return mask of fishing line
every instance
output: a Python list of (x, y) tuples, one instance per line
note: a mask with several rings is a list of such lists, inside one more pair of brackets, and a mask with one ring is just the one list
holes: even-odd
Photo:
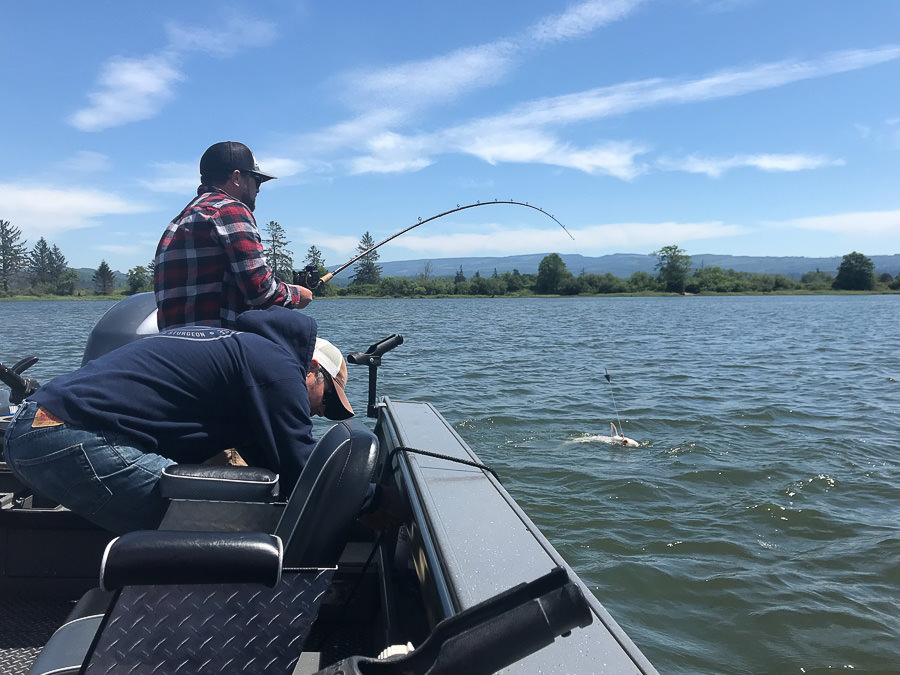
[(610, 385), (610, 392), (614, 407), (616, 418), (618, 425), (619, 434), (624, 437), (624, 430), (620, 421), (611, 381), (611, 378), (606, 368), (604, 368), (605, 372), (605, 378)]
[(416, 223), (394, 234), (359, 254), (333, 271), (320, 277), (318, 269), (311, 265), (302, 270), (294, 272), (294, 283), (303, 285), (314, 290), (319, 285), (326, 282), (345, 269), (384, 244), (417, 227), (424, 224), (451, 214), (478, 207), (490, 205), (515, 205), (530, 208), (540, 212), (554, 221), (563, 229), (570, 238), (574, 240), (574, 237), (561, 222), (550, 213), (539, 207), (528, 203), (515, 200), (495, 200), (494, 201), (478, 202), (461, 206), (459, 204), (454, 208), (425, 219), (419, 218)]

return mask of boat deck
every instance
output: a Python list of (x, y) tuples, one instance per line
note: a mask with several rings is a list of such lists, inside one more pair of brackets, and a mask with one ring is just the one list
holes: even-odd
[(74, 605), (74, 601), (62, 599), (39, 599), (20, 597), (0, 597), (0, 673), (7, 675), (18, 675), (26, 673), (43, 646), (54, 632), (65, 620)]

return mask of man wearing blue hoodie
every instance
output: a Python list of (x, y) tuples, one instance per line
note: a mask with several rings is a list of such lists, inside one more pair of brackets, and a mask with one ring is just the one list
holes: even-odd
[(158, 484), (163, 468), (174, 463), (201, 463), (228, 448), (236, 448), (248, 464), (277, 471), (282, 488), (289, 494), (314, 446), (311, 415), (343, 420), (354, 414), (344, 391), (348, 374), (344, 358), (334, 345), (316, 337), (316, 320), (282, 306), (240, 313), (233, 329), (198, 326), (170, 329), (123, 346), (87, 363), (77, 371), (54, 378), (24, 401), (5, 434), (4, 453), (10, 469), (25, 485), (105, 528), (117, 533), (157, 527), (168, 504), (161, 496)]

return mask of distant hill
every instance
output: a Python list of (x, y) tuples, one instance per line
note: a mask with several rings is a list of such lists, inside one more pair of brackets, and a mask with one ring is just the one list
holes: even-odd
[[(522, 274), (537, 273), (539, 264), (547, 253), (501, 257), (475, 257), (407, 260), (377, 263), (382, 267), (382, 276), (407, 277), (413, 278), (424, 273), (426, 264), (430, 265), (430, 277), (453, 276), (461, 266), (468, 280), (477, 272), (482, 276), (491, 276), (495, 269), (500, 274), (517, 270)], [(815, 258), (809, 257), (763, 257), (703, 254), (690, 255), (694, 268), (716, 266), (741, 272), (780, 274), (797, 281), (805, 273), (817, 270), (835, 275), (843, 256)], [(576, 275), (583, 273), (609, 273), (620, 278), (627, 278), (637, 271), (655, 273), (656, 256), (640, 254), (614, 254), (596, 257), (589, 257), (576, 254), (560, 254), (568, 270)], [(887, 272), (894, 276), (900, 273), (900, 254), (869, 256), (875, 266), (876, 275)], [(334, 280), (341, 285), (348, 284), (354, 272), (352, 266)]]

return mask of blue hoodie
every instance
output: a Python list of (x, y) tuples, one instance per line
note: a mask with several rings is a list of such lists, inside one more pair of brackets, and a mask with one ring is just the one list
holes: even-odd
[(315, 345), (317, 325), (312, 317), (277, 305), (264, 310), (250, 310), (237, 316), (236, 330), (201, 326), (171, 329), (125, 345), (85, 364), (79, 370), (55, 378), (28, 397), (70, 425), (93, 431), (115, 430), (133, 439), (135, 446), (182, 463), (201, 463), (226, 448), (237, 448), (248, 464), (278, 471), (282, 488), (290, 493), (314, 445), (306, 379)]

